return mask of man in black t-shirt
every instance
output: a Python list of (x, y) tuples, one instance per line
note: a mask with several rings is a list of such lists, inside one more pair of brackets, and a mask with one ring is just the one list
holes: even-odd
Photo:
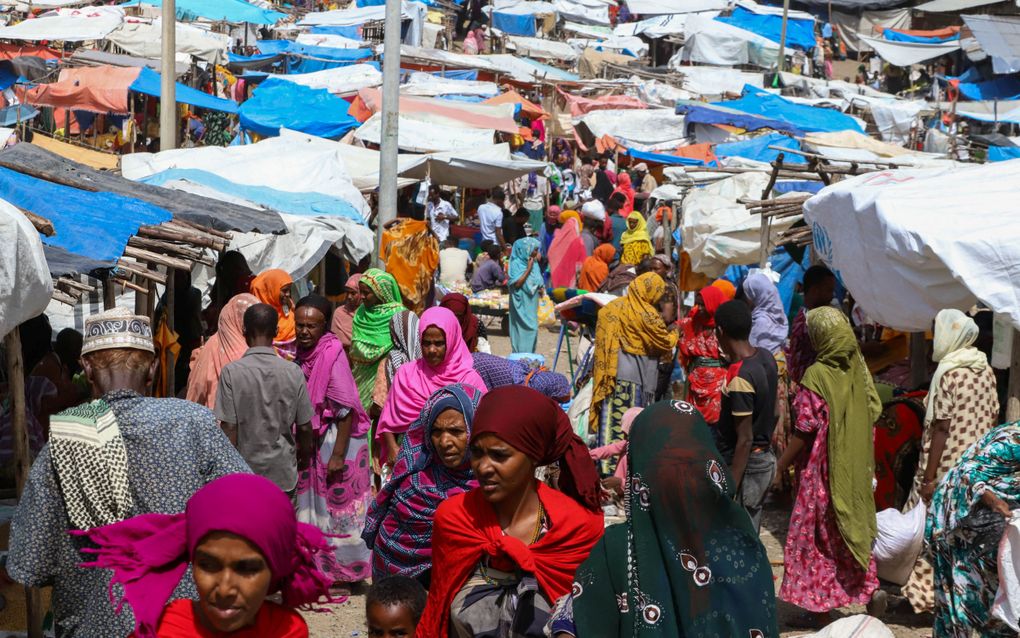
[(719, 343), (729, 362), (726, 383), (723, 390), (720, 419), (716, 427), (716, 442), (720, 453), (729, 465), (735, 483), (735, 498), (748, 512), (756, 529), (760, 528), (762, 510), (766, 493), (774, 478), (777, 460), (771, 449), (771, 440), (776, 422), (776, 405), (778, 378), (777, 364), (772, 354), (766, 350), (752, 346), (748, 340), (752, 324), (751, 311), (743, 301), (731, 301), (719, 306), (715, 315)]

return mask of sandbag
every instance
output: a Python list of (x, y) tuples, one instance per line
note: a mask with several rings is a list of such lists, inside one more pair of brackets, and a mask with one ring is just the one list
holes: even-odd
[(902, 513), (894, 509), (887, 509), (877, 513), (877, 534), (873, 549), (879, 578), (900, 585), (906, 584), (922, 548), (925, 527), (926, 507), (922, 501), (910, 511)]
[(1012, 518), (1007, 526), (999, 545), (998, 556), (998, 565), (999, 587), (991, 611), (992, 615), (1002, 620), (1015, 631), (1020, 631), (1020, 510), (1014, 510)]

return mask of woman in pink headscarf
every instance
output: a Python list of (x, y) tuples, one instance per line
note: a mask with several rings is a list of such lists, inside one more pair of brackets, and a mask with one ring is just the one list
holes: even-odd
[[(393, 462), (399, 451), (397, 436), (405, 433), (410, 437), (423, 437), (423, 432), (408, 431), (409, 426), (417, 420), (424, 405), (435, 391), (449, 385), (459, 383), (472, 386), (484, 393), (488, 389), (481, 377), (474, 368), (473, 358), (463, 338), (460, 324), (453, 312), (443, 307), (431, 307), (423, 313), (419, 322), (419, 329), (422, 357), (400, 367), (393, 379), (392, 385), (376, 429), (376, 440), (385, 443), (379, 448), (383, 462)], [(421, 443), (412, 439), (411, 444)]]
[(243, 317), (246, 310), (253, 305), (260, 303), (258, 298), (248, 293), (242, 293), (231, 298), (220, 311), (218, 318), (218, 330), (204, 345), (193, 352), (190, 364), (191, 368), (186, 395), (187, 400), (204, 405), (210, 409), (214, 409), (219, 381), (222, 369), (228, 364), (241, 358), (248, 348), (243, 331)]
[(354, 315), (361, 303), (362, 299), (358, 283), (362, 276), (359, 272), (349, 276), (344, 288), (346, 295), (344, 304), (338, 307), (333, 314), (330, 328), (332, 333), (339, 338), (345, 349), (349, 349), (352, 341)]
[[(123, 585), (123, 598), (135, 616), (137, 638), (173, 638), (227, 636), (272, 636), (278, 638), (308, 638), (308, 626), (294, 608), (305, 608), (328, 596), (329, 580), (319, 569), (314, 558), (330, 550), (320, 529), (297, 521), (289, 498), (272, 481), (256, 475), (234, 474), (219, 478), (193, 494), (182, 514), (144, 514), (110, 525), (72, 534), (87, 536), (97, 548), (84, 550), (93, 554), (95, 560), (82, 566), (113, 570), (112, 582)], [(180, 599), (166, 605), (191, 563), (198, 600)], [(281, 593), (282, 605), (266, 600), (267, 595)]]
[(580, 217), (576, 211), (564, 211), (559, 218), (561, 227), (555, 231), (552, 242), (548, 251), (548, 258), (550, 270), (550, 282), (553, 288), (563, 287), (570, 288), (575, 286), (579, 267), (588, 256), (581, 234), (581, 226)]

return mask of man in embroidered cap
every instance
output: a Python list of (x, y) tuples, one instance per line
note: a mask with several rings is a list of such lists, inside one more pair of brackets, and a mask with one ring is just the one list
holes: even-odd
[[(147, 513), (179, 513), (196, 490), (225, 474), (251, 471), (219, 428), (211, 411), (197, 404), (177, 399), (146, 398), (157, 368), (149, 319), (118, 308), (86, 319), (81, 361), (95, 400), (51, 417), (49, 440), (35, 460), (11, 526), (8, 572), (12, 578), (28, 586), (53, 586), (52, 605), (56, 637), (91, 637), (126, 636), (134, 630), (134, 618), (128, 606), (117, 616), (109, 598), (110, 571), (79, 568), (89, 556), (80, 552), (90, 544), (81, 537), (68, 534), (68, 530), (86, 530)], [(190, 575), (178, 585), (174, 598), (197, 596)]]

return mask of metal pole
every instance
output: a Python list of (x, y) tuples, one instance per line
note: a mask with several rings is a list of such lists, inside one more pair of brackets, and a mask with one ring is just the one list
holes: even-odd
[(160, 150), (170, 150), (176, 148), (177, 142), (176, 72), (175, 62), (176, 44), (176, 15), (175, 0), (162, 0), (161, 82), (160, 115)]
[(376, 234), (377, 258), (382, 266), (382, 241), (385, 224), (396, 218), (397, 197), (398, 129), (399, 103), (399, 75), (401, 56), (400, 32), (402, 8), (400, 0), (388, 0), (386, 4), (384, 34), (382, 110), (378, 208), (376, 218)]
[(784, 0), (779, 48), (776, 67), (776, 73), (773, 84), (776, 84), (780, 73), (785, 70), (785, 48), (787, 33), (788, 16), (790, 1)]

